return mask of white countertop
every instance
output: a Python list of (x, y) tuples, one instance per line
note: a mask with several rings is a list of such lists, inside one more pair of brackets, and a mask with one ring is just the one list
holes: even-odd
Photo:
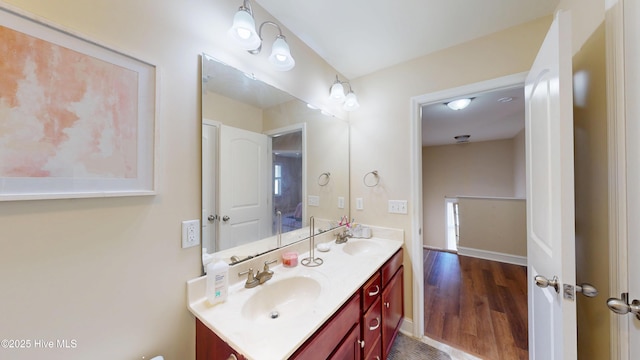
[[(344, 244), (331, 243), (331, 250), (327, 252), (315, 251), (315, 256), (323, 259), (324, 263), (317, 267), (306, 267), (301, 265), (291, 268), (282, 267), (280, 259), (277, 266), (270, 267), (274, 272), (273, 278), (264, 284), (250, 289), (244, 288), (243, 280), (229, 286), (228, 301), (214, 306), (209, 305), (205, 297), (206, 276), (191, 280), (187, 283), (189, 310), (202, 322), (239, 353), (249, 359), (262, 360), (277, 360), (286, 359), (332, 316), (403, 244), (401, 229), (400, 236), (388, 236), (392, 239), (376, 237), (377, 233), (370, 239), (349, 239), (349, 242), (369, 241), (377, 245), (372, 250), (362, 254), (350, 255), (343, 251)], [(296, 276), (312, 277), (321, 284), (320, 295), (305, 308), (297, 307), (294, 313), (283, 311), (277, 319), (265, 318), (250, 318), (242, 315), (245, 302), (255, 293), (275, 284), (280, 280)], [(233, 281), (236, 272), (245, 271), (250, 265), (238, 264), (230, 269), (230, 277)], [(308, 256), (308, 252), (300, 254), (300, 260)], [(389, 232), (379, 232), (385, 236)], [(265, 256), (273, 258), (275, 254)]]

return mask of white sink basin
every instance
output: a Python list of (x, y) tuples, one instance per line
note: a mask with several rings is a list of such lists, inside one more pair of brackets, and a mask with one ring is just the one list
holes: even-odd
[(379, 243), (370, 240), (364, 239), (350, 239), (343, 247), (343, 251), (350, 255), (354, 256), (374, 253), (379, 251), (381, 248)]
[(257, 288), (255, 293), (246, 301), (242, 308), (242, 316), (245, 320), (256, 321), (263, 320), (276, 321), (282, 319), (287, 319), (294, 318), (310, 309), (321, 294), (322, 287), (319, 281), (309, 276), (297, 276), (278, 280), (271, 280), (262, 285)]

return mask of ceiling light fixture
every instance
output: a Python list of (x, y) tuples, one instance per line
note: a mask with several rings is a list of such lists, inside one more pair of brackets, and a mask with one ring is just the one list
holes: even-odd
[(264, 25), (270, 25), (276, 27), (278, 34), (273, 44), (269, 60), (278, 71), (287, 71), (292, 69), (295, 65), (295, 61), (291, 54), (290, 49), (279, 25), (271, 21), (266, 21), (261, 24), (257, 33), (251, 5), (249, 0), (243, 0), (243, 4), (235, 14), (232, 26), (227, 33), (245, 50), (254, 55), (261, 53), (263, 39), (262, 36), (262, 30)]
[[(351, 87), (350, 83), (347, 81), (340, 81), (336, 74), (336, 79), (330, 88), (330, 98), (337, 102), (343, 102), (343, 106), (344, 110), (349, 111), (353, 111), (359, 108), (359, 103), (356, 96)], [(345, 96), (344, 85), (345, 84), (349, 86), (349, 91)]]
[(459, 136), (454, 136), (454, 138), (456, 141), (456, 143), (465, 143), (469, 142), (470, 135), (457, 135)]
[(446, 104), (450, 109), (455, 110), (460, 110), (464, 109), (469, 105), (472, 100), (471, 98), (461, 98), (463, 99), (459, 99), (446, 103)]

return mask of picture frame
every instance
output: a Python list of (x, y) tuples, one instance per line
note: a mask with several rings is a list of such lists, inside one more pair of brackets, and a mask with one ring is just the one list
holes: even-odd
[(154, 195), (156, 191), (156, 149), (157, 79), (156, 66), (61, 28), (53, 24), (0, 3), (0, 102), (0, 201)]

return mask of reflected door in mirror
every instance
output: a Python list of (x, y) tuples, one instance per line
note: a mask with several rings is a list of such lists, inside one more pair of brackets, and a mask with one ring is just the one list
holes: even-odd
[(268, 136), (241, 129), (222, 125), (220, 129), (220, 171), (219, 178), (221, 191), (219, 195), (220, 223), (219, 243), (220, 247), (216, 250), (223, 250), (258, 240), (271, 235), (270, 225), (271, 221), (269, 201), (270, 197), (268, 182), (270, 170)]

